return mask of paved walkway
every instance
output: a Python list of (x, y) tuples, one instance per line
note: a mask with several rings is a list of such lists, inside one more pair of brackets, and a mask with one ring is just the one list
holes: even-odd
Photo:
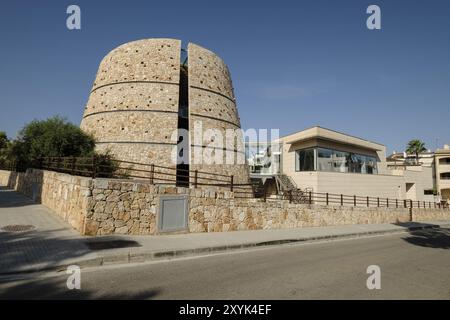
[[(270, 230), (240, 231), (217, 233), (201, 233), (153, 236), (127, 236), (117, 235), (94, 237), (87, 237), (81, 236), (49, 209), (44, 206), (35, 203), (19, 193), (0, 187), (0, 274), (6, 274), (35, 271), (45, 269), (58, 269), (71, 264), (77, 264), (83, 266), (94, 266), (112, 263), (124, 263), (176, 257), (190, 255), (205, 254), (227, 250), (295, 242), (369, 235), (400, 232), (406, 232), (420, 228), (450, 225), (450, 221), (438, 221), (418, 223), (407, 223), (399, 225), (390, 224), (354, 225), (294, 229)], [(34, 225), (34, 230), (20, 232), (3, 231), (2, 228), (9, 225)]]
[[(0, 274), (5, 273), (46, 269), (77, 260), (81, 257), (92, 258), (92, 254), (84, 243), (82, 237), (66, 223), (59, 218), (58, 216), (42, 205), (36, 204), (26, 197), (16, 192), (0, 187)], [(2, 228), (14, 225), (27, 225), (35, 227), (32, 230), (23, 232), (5, 232)]]

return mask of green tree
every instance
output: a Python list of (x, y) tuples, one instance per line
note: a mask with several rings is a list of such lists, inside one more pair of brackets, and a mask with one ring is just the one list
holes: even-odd
[(0, 131), (0, 150), (5, 149), (7, 146), (9, 142), (9, 138), (8, 140), (6, 133), (2, 131)]
[[(85, 133), (77, 126), (67, 121), (66, 119), (59, 116), (55, 116), (42, 121), (35, 120), (25, 125), (23, 129), (19, 132), (17, 139), (11, 142), (7, 138), (5, 132), (0, 132), (0, 166), (14, 169), (21, 171), (44, 164), (49, 164), (50, 167), (54, 166), (56, 161), (57, 165), (56, 169), (80, 175), (86, 175), (91, 176), (92, 170), (93, 156), (95, 159), (97, 177), (128, 177), (130, 168), (125, 168), (121, 167), (109, 150), (101, 154), (95, 151), (95, 141), (93, 137)], [(44, 163), (39, 160), (46, 157), (66, 157), (65, 159), (61, 159)]]
[(0, 132), (0, 167), (4, 167), (7, 166), (8, 162), (9, 154), (11, 146), (11, 144), (5, 132), (1, 131)]
[(44, 157), (78, 157), (91, 154), (95, 147), (95, 141), (93, 137), (85, 133), (77, 126), (69, 122), (63, 117), (55, 116), (48, 119), (41, 121), (34, 120), (28, 124), (20, 131), (17, 139), (12, 143), (11, 152), (12, 156), (17, 163), (20, 169), (23, 170), (33, 165), (38, 159)]
[(416, 158), (416, 164), (420, 163), (419, 162), (419, 154), (425, 151), (426, 151), (425, 144), (425, 143), (418, 139), (410, 140), (407, 146), (406, 152), (410, 154), (414, 154)]

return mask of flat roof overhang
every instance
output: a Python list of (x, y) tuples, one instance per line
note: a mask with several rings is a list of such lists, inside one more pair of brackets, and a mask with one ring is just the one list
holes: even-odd
[(371, 150), (381, 151), (385, 149), (384, 145), (378, 143), (363, 139), (349, 135), (332, 130), (317, 126), (280, 138), (283, 143), (289, 144), (293, 144), (300, 141), (305, 141), (313, 139), (320, 139), (358, 147)]
[(438, 156), (443, 156), (450, 155), (450, 149), (438, 149), (435, 151), (435, 155)]

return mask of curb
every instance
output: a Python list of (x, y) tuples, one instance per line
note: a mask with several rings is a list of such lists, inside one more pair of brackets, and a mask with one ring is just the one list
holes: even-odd
[(331, 240), (360, 237), (365, 237), (373, 235), (377, 235), (403, 233), (414, 231), (439, 228), (443, 225), (434, 224), (432, 225), (418, 226), (414, 226), (403, 229), (393, 230), (383, 230), (351, 233), (330, 235), (317, 236), (265, 241), (231, 245), (223, 245), (212, 247), (205, 247), (201, 248), (159, 251), (153, 251), (138, 253), (133, 253), (129, 252), (120, 254), (105, 255), (103, 256), (54, 266), (50, 266), (42, 268), (31, 268), (26, 270), (22, 270), (0, 273), (0, 276), (27, 274), (46, 271), (55, 271), (57, 272), (65, 270), (71, 265), (77, 265), (81, 268), (86, 268), (103, 266), (127, 264), (132, 263), (140, 263), (152, 261), (161, 261), (193, 256), (204, 256), (210, 254), (219, 253), (229, 251), (288, 244), (312, 242), (323, 240)]

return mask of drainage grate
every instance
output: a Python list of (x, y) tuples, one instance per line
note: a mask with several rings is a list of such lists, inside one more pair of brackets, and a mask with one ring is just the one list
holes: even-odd
[(31, 225), (8, 225), (1, 228), (1, 230), (8, 232), (20, 232), (29, 231), (35, 229), (35, 226)]
[(129, 240), (111, 240), (109, 241), (87, 241), (85, 242), (89, 249), (92, 250), (100, 250), (115, 249), (120, 248), (137, 247), (141, 247), (142, 245), (135, 241)]

